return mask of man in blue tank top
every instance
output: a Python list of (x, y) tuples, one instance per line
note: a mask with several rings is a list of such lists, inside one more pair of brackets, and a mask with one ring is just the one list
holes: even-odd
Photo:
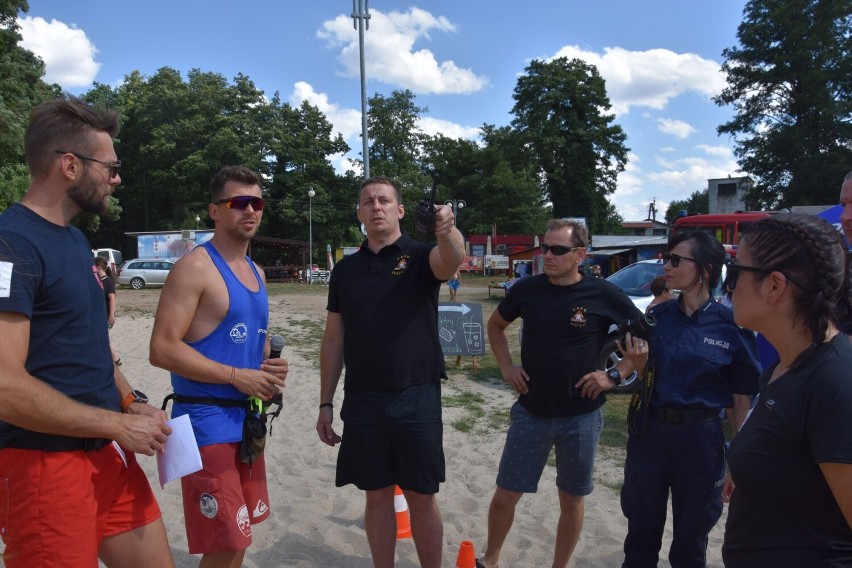
[(247, 548), (251, 543), (251, 526), (269, 518), (270, 511), (263, 454), (250, 463), (241, 463), (239, 453), (248, 404), (240, 404), (253, 396), (267, 401), (282, 388), (289, 368), (286, 359), (268, 359), (270, 350), (267, 331), (269, 312), (263, 271), (247, 256), (248, 245), (260, 223), (264, 204), (258, 175), (243, 166), (228, 166), (219, 171), (211, 182), (211, 203), (207, 210), (216, 227), (213, 239), (184, 256), (175, 264), (162, 291), (151, 337), (150, 360), (153, 365), (169, 370), (176, 397), (172, 417), (188, 414), (201, 452), (203, 469), (182, 479), (183, 500), (189, 553), (203, 555), (203, 566), (240, 566)]
[(317, 431), (322, 442), (334, 447), (341, 439), (332, 427), (334, 393), (345, 363), (345, 396), (340, 414), (345, 426), (338, 457), (336, 485), (354, 484), (366, 493), (365, 527), (375, 567), (393, 567), (396, 532), (394, 500), (395, 484), (403, 490), (410, 509), (412, 533), (422, 568), (441, 567), (442, 525), (435, 497), (445, 469), (442, 441), (440, 378), (445, 375), (443, 355), (436, 330), (439, 286), (456, 272), (464, 256), (463, 238), (455, 226), (451, 208), (438, 205), (435, 218), (436, 243), (420, 243), (402, 235), (399, 223), (405, 214), (398, 185), (388, 178), (376, 177), (365, 180), (360, 189), (358, 215), (368, 234), (359, 251), (339, 261), (332, 273), (329, 290), (327, 320), (320, 353), (321, 383)]

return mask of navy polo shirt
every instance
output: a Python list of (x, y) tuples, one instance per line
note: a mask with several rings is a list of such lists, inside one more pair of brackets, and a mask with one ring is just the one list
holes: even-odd
[(655, 306), (648, 312), (656, 316), (657, 324), (652, 330), (649, 341), (656, 372), (655, 383), (651, 404), (679, 408), (727, 408), (733, 405), (732, 393), (753, 395), (757, 393), (760, 367), (754, 333), (737, 325), (734, 321), (732, 310), (711, 299), (691, 316), (687, 316), (680, 308), (680, 300), (676, 299)]
[(330, 280), (327, 311), (341, 314), (344, 326), (345, 390), (395, 390), (439, 380), (444, 374), (444, 359), (438, 336), (438, 299), (441, 282), (432, 273), (428, 258), (435, 243), (422, 243), (404, 236), (374, 254), (364, 243), (358, 252), (342, 259), (335, 267)]

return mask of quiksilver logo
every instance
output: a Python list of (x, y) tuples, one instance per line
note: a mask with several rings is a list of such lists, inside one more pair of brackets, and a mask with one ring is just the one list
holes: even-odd
[(724, 340), (716, 339), (705, 337), (702, 343), (718, 347), (727, 350), (730, 348), (730, 343)]

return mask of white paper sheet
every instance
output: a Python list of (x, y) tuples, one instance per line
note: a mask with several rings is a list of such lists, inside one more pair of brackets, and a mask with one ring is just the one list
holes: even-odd
[(201, 458), (190, 420), (188, 415), (183, 415), (168, 421), (168, 425), (173, 429), (162, 452), (157, 452), (157, 461), (160, 484), (162, 489), (166, 483), (202, 469)]

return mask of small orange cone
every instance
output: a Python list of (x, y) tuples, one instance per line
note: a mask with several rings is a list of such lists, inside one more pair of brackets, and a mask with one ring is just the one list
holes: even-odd
[(461, 541), (456, 566), (456, 568), (475, 568), (476, 564), (474, 546), (471, 541)]
[(396, 515), (397, 533), (397, 539), (399, 540), (412, 537), (410, 525), (409, 512), (407, 502), (402, 491), (399, 486), (395, 486), (394, 501), (394, 506)]

